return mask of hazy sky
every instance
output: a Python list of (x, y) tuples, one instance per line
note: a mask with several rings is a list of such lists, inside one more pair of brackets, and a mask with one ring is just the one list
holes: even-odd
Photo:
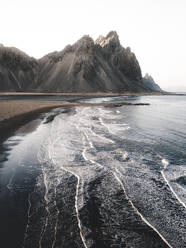
[(85, 34), (89, 34), (92, 38), (96, 39), (100, 34), (105, 35), (112, 30), (116, 30), (119, 35), (121, 43), (124, 47), (130, 46), (132, 50), (136, 55), (141, 67), (143, 74), (147, 72), (152, 75), (156, 82), (164, 89), (177, 90), (186, 90), (186, 0), (96, 0), (92, 1), (88, 0), (34, 0), (30, 1), (22, 0), (0, 0), (0, 43), (6, 46), (15, 46), (30, 55), (37, 58), (55, 50), (61, 50), (68, 44), (72, 44)]

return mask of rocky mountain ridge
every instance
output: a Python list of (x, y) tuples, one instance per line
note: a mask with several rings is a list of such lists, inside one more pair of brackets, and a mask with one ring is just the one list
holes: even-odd
[(154, 78), (153, 80), (152, 76), (147, 73), (146, 73), (144, 77), (143, 78), (143, 83), (153, 91), (159, 92), (163, 92), (163, 91), (159, 86), (159, 85), (155, 83)]
[(111, 31), (106, 37), (101, 36), (95, 41), (87, 35), (84, 36), (72, 45), (66, 46), (62, 51), (50, 53), (40, 59), (37, 60), (29, 56), (18, 49), (0, 46), (0, 91), (13, 91), (36, 92), (113, 92), (149, 92), (154, 91), (143, 82), (140, 65), (139, 64), (134, 53), (132, 53), (130, 48), (125, 48), (121, 46), (118, 35), (115, 31)]

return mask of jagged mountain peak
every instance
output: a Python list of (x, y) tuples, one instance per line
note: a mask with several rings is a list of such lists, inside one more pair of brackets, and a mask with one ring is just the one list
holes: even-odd
[(162, 89), (158, 86), (160, 85), (156, 84), (153, 78), (150, 74), (146, 73), (144, 77), (143, 78), (143, 83), (153, 91), (162, 92)]
[(148, 79), (153, 77), (150, 75), (150, 74), (146, 73), (144, 77), (144, 78)]
[(96, 39), (95, 44), (99, 45), (104, 48), (104, 47), (111, 46), (117, 47), (120, 46), (119, 36), (118, 35), (116, 31), (110, 31), (105, 38), (103, 35), (99, 36), (97, 40)]
[(81, 45), (85, 43), (89, 43), (92, 44), (93, 43), (94, 45), (94, 42), (92, 38), (88, 35), (85, 35), (81, 37), (75, 44), (77, 44)]
[(94, 41), (89, 35), (85, 35), (81, 38), (72, 46), (74, 50), (79, 51), (87, 51), (93, 48), (94, 46)]
[(94, 46), (95, 46), (94, 41), (89, 35), (85, 35), (82, 37), (72, 45), (67, 45), (64, 49), (60, 51), (56, 51), (48, 54), (41, 58), (41, 61), (45, 61), (43, 60), (48, 59), (52, 62), (57, 63), (60, 61), (62, 61), (65, 56), (66, 55), (70, 53), (75, 53), (80, 55), (81, 54), (89, 54), (89, 52), (93, 50)]
[(110, 38), (112, 40), (119, 41), (119, 37), (116, 31), (111, 31), (107, 34), (106, 38), (109, 39)]

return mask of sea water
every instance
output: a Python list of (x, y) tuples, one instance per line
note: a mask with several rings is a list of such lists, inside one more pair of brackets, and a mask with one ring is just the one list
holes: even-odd
[[(185, 168), (186, 164), (186, 96), (131, 96), (100, 98), (94, 98), (87, 100), (92, 103), (129, 101), (135, 103), (141, 102), (150, 103), (150, 106), (135, 106), (131, 105), (111, 108), (100, 106), (77, 107), (69, 109), (62, 109), (54, 114), (52, 122), (45, 121), (47, 114), (35, 131), (24, 136), (16, 135), (5, 142), (2, 146), (11, 147), (11, 142), (16, 141), (8, 156), (7, 161), (1, 162), (1, 175), (0, 179), (3, 190), (0, 200), (3, 204), (2, 212), (7, 214), (7, 218), (15, 218), (19, 230), (19, 220), (17, 212), (11, 210), (13, 204), (22, 199), (21, 208), (23, 219), (19, 233), (19, 242), (16, 247), (48, 247), (101, 247), (169, 247), (182, 248), (186, 246), (186, 172)], [(10, 247), (10, 241), (2, 247)], [(5, 200), (9, 198), (9, 206)], [(14, 232), (15, 222), (11, 231)], [(0, 230), (4, 230), (2, 224)], [(10, 217), (8, 211), (13, 215)], [(27, 180), (23, 180), (26, 176)]]

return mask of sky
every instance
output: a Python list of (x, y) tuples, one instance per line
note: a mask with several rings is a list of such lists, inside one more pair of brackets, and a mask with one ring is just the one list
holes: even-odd
[(61, 50), (68, 44), (72, 44), (86, 34), (90, 35), (93, 39), (97, 39), (100, 34), (106, 36), (109, 31), (113, 30), (117, 32), (119, 36), (121, 44), (125, 47), (129, 46), (136, 56), (140, 64), (144, 76), (147, 73), (151, 74), (155, 81), (165, 90), (178, 91), (186, 91), (186, 0), (96, 0), (92, 1), (88, 0), (34, 0), (30, 1), (20, 0), (0, 0), (0, 42), (5, 46), (13, 46), (18, 48), (30, 55), (36, 58), (40, 58), (50, 52)]

